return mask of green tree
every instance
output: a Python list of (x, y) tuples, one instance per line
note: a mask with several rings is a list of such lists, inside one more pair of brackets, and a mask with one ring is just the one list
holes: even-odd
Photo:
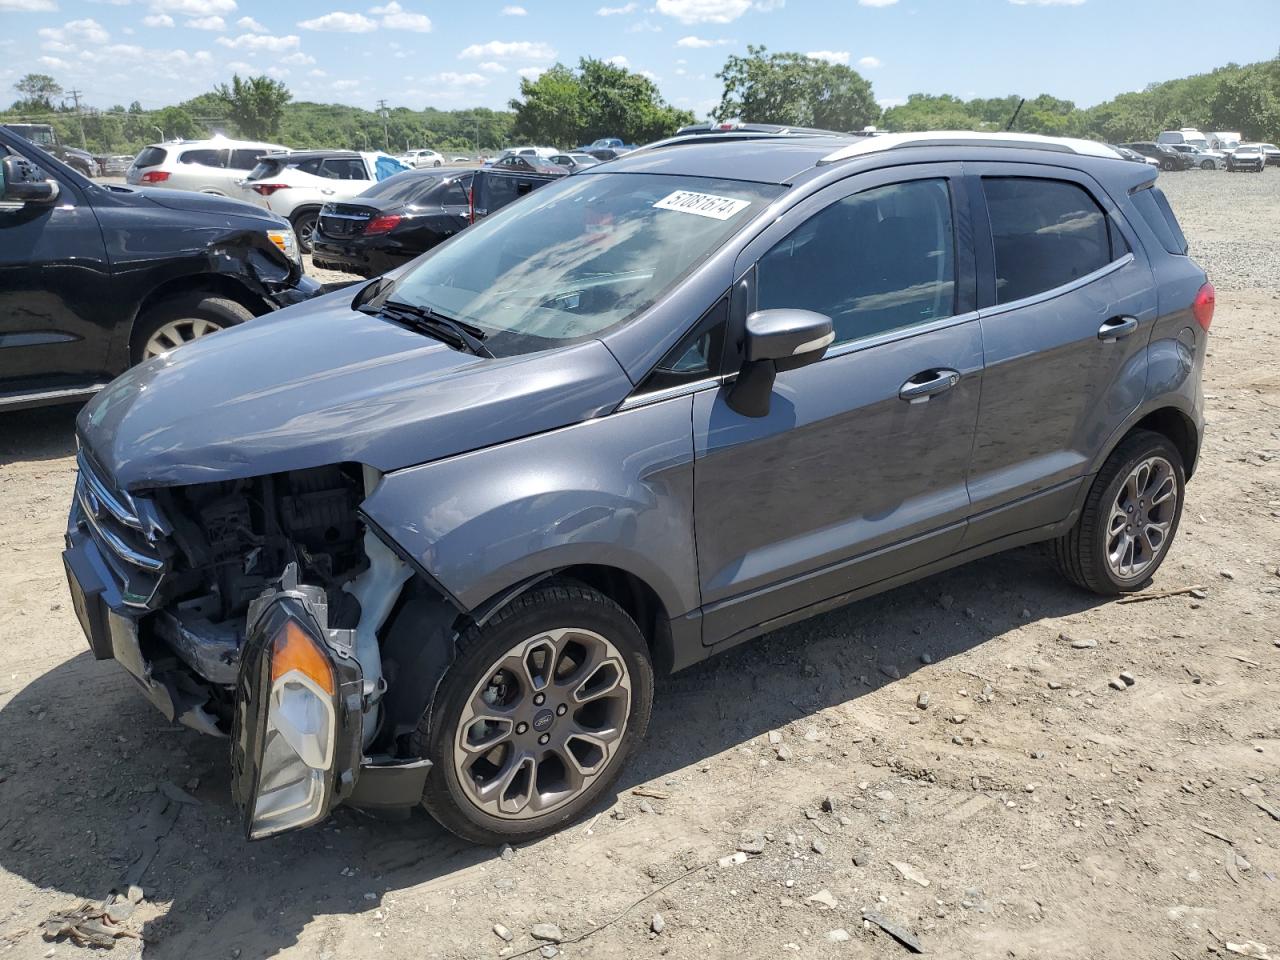
[(731, 55), (717, 76), (725, 84), (721, 102), (713, 114), (719, 120), (738, 119), (748, 122), (774, 123), (852, 131), (877, 122), (881, 112), (873, 97), (870, 83), (849, 66), (818, 60), (796, 52), (768, 54), (765, 46), (748, 46), (747, 56)]
[(569, 67), (558, 63), (534, 79), (522, 78), (520, 86), (520, 98), (511, 99), (509, 106), (516, 113), (512, 133), (515, 138), (570, 147), (575, 145), (582, 125), (583, 90), (581, 81)]
[(23, 97), (13, 105), (14, 111), (51, 112), (55, 109), (53, 99), (63, 93), (63, 89), (51, 75), (28, 73), (13, 85), (15, 90)]
[(221, 84), (215, 90), (216, 95), (225, 103), (227, 113), (242, 135), (251, 138), (278, 138), (285, 107), (293, 97), (284, 84), (264, 75), (242, 79), (238, 75), (233, 75), (231, 85)]

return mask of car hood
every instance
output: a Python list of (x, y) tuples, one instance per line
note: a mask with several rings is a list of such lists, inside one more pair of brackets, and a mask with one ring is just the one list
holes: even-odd
[(81, 443), (120, 489), (129, 490), (242, 478), (343, 462), (358, 462), (386, 472), (582, 421), (613, 409), (631, 390), (630, 381), (604, 344), (594, 340), (540, 353), (493, 359), (464, 354), (432, 338), (350, 309), (352, 292), (346, 289), (195, 342), (132, 369), (104, 388), (79, 414), (77, 428)]
[(138, 188), (137, 192), (148, 200), (166, 208), (179, 211), (201, 213), (216, 216), (230, 216), (245, 217), (276, 222), (283, 222), (281, 218), (252, 203), (242, 200), (192, 191), (158, 188)]

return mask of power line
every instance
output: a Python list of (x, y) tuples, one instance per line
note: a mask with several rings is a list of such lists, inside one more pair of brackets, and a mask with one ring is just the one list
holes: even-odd
[(87, 140), (85, 133), (80, 103), (80, 98), (83, 92), (76, 89), (67, 90), (65, 94), (73, 99), (82, 143), (82, 149), (87, 150)]

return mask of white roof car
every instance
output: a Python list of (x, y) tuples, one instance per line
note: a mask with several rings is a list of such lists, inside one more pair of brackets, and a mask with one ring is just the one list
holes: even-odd
[(444, 157), (436, 151), (428, 149), (408, 150), (396, 158), (408, 166), (416, 168), (431, 167), (440, 167), (444, 162)]
[(312, 236), (320, 209), (326, 203), (351, 200), (373, 184), (412, 168), (386, 153), (323, 149), (292, 152), (286, 155), (264, 157), (240, 183), (239, 197), (280, 214), (291, 221), (303, 252), (310, 253)]
[(215, 137), (211, 139), (170, 141), (149, 145), (139, 152), (126, 172), (126, 182), (132, 185), (181, 189), (218, 195), (238, 197), (240, 193), (237, 182), (256, 166), (260, 157), (269, 154), (288, 153), (288, 148), (277, 144)]

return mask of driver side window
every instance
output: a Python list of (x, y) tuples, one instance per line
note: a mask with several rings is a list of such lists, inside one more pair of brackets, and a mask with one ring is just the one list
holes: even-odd
[(946, 179), (927, 179), (887, 185), (842, 198), (814, 215), (758, 260), (758, 309), (803, 308), (828, 316), (833, 321), (837, 345), (950, 316), (955, 312), (955, 258), (950, 193)]

